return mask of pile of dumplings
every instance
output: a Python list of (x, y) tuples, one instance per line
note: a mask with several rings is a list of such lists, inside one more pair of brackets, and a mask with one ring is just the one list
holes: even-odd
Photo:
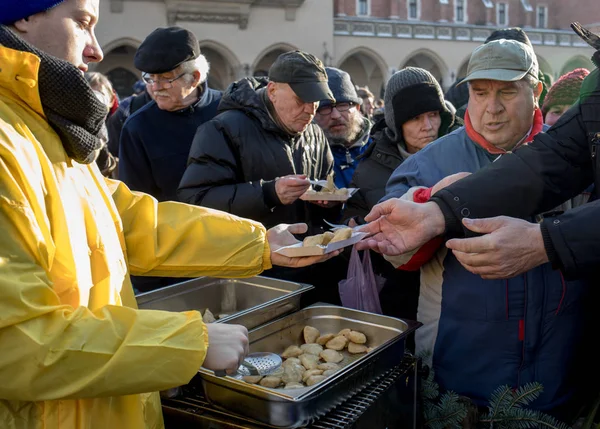
[(333, 175), (329, 175), (327, 178), (327, 184), (321, 188), (320, 193), (331, 193), (337, 195), (346, 195), (348, 192), (347, 188), (337, 188), (335, 185)]
[(318, 329), (311, 326), (304, 326), (303, 335), (305, 343), (300, 346), (293, 345), (288, 347), (280, 356), (284, 359), (281, 367), (273, 373), (267, 376), (249, 376), (243, 377), (244, 381), (254, 384), (259, 384), (264, 387), (273, 388), (295, 389), (315, 385), (341, 369), (340, 363), (345, 359), (342, 353), (345, 349), (350, 354), (368, 353), (372, 349), (366, 346), (367, 338), (365, 334), (345, 328), (336, 334), (329, 334), (321, 335)]
[(339, 228), (334, 232), (328, 231), (322, 234), (306, 237), (303, 241), (303, 247), (314, 246), (319, 245), (326, 246), (331, 243), (345, 240), (351, 238), (353, 229), (348, 227), (346, 228)]

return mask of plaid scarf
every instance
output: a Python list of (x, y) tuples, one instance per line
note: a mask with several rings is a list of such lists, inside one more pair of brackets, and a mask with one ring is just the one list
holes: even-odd
[(41, 59), (38, 78), (40, 97), (44, 113), (49, 123), (59, 136), (67, 155), (79, 163), (88, 164), (94, 162), (102, 145), (102, 141), (99, 137), (106, 115), (106, 108), (97, 98), (81, 72), (72, 64), (49, 55), (37, 49), (19, 37), (6, 26), (0, 24), (0, 45), (15, 50), (32, 53)]

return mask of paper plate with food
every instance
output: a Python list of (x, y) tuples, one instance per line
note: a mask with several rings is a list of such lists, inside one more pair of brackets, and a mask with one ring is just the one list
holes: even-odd
[(369, 235), (369, 233), (359, 231), (359, 227), (352, 228), (348, 227), (338, 228), (333, 231), (328, 231), (321, 234), (306, 237), (303, 241), (296, 244), (280, 248), (276, 252), (288, 257), (292, 257), (313, 256), (326, 254), (345, 247), (353, 245)]
[(346, 202), (359, 188), (337, 188), (334, 183), (332, 174), (325, 180), (318, 180), (320, 181), (311, 180), (311, 186), (304, 194), (300, 196), (300, 199), (306, 201), (337, 201)]

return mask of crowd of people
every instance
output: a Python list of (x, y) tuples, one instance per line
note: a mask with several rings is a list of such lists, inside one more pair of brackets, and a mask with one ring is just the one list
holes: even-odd
[[(466, 75), (445, 92), (429, 70), (408, 66), (392, 74), (380, 99), (341, 69), (325, 66), (314, 54), (296, 49), (279, 55), (265, 77), (244, 77), (220, 91), (207, 86), (210, 67), (193, 32), (180, 27), (157, 28), (139, 45), (133, 62), (142, 75), (129, 97), (120, 100), (107, 77), (87, 68), (104, 57), (93, 32), (98, 19), (98, 0), (10, 0), (0, 13), (0, 226), (6, 235), (0, 247), (0, 343), (6, 351), (0, 359), (0, 419), (11, 428), (154, 428), (162, 425), (157, 391), (187, 383), (199, 367), (234, 372), (248, 350), (247, 330), (237, 325), (204, 325), (199, 312), (172, 313), (137, 309), (134, 295), (198, 276), (243, 277), (260, 275), (313, 284), (311, 299), (340, 305), (338, 285), (347, 275), (351, 249), (316, 257), (286, 258), (275, 250), (330, 228), (327, 222), (358, 226), (373, 235), (356, 246), (371, 255), (375, 274), (384, 280), (380, 298), (383, 314), (422, 322), (409, 346), (432, 368), (441, 390), (457, 392), (483, 408), (498, 386), (520, 387), (536, 381), (544, 387), (531, 407), (570, 422), (590, 393), (588, 366), (595, 324), (593, 309), (599, 264), (597, 216), (600, 81), (596, 72), (578, 68), (553, 81), (541, 71), (531, 43), (522, 28), (499, 29), (471, 53)], [(330, 178), (338, 188), (359, 189), (347, 202), (302, 200), (312, 181)], [(577, 33), (599, 49), (589, 32), (574, 25)]]

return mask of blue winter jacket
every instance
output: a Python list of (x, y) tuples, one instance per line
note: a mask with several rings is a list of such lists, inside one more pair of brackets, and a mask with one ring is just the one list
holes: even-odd
[[(559, 271), (553, 270), (550, 264), (540, 266), (522, 275), (506, 280), (485, 280), (463, 268), (451, 252), (447, 252), (443, 262), (440, 316), (432, 363), (436, 379), (442, 390), (451, 390), (471, 398), (479, 405), (486, 405), (494, 390), (503, 385), (517, 388), (533, 381), (543, 384), (543, 393), (529, 406), (534, 409), (549, 410), (569, 400), (575, 392), (580, 381), (574, 374), (578, 357), (582, 347), (583, 305), (587, 291), (583, 283), (572, 281), (566, 282)], [(469, 138), (463, 127), (429, 145), (403, 162), (395, 171), (388, 182), (384, 199), (399, 197), (415, 186), (431, 187), (446, 176), (460, 172), (474, 172), (492, 163), (499, 155), (492, 155)]]

